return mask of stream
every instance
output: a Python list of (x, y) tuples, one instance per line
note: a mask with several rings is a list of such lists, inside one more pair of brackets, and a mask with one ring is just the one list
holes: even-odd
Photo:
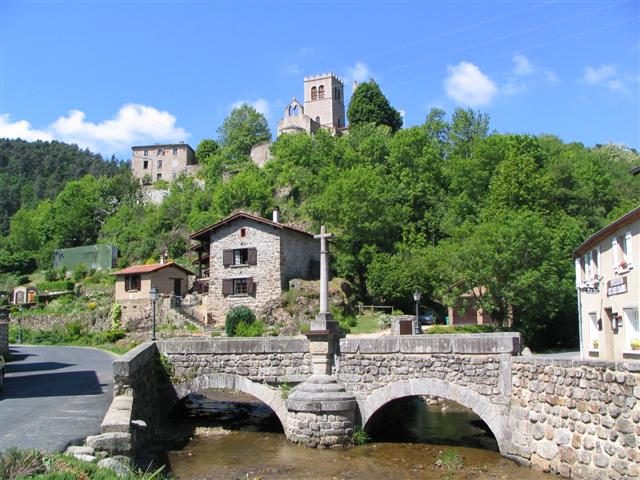
[(252, 397), (237, 392), (205, 391), (187, 398), (182, 411), (170, 428), (189, 432), (189, 438), (182, 448), (168, 452), (168, 464), (173, 475), (180, 480), (211, 479), (273, 480), (280, 479), (321, 480), (463, 479), (484, 480), (495, 479), (514, 480), (518, 479), (547, 480), (555, 477), (519, 465), (499, 455), (496, 442), (484, 423), (469, 410), (453, 402), (411, 397), (391, 402), (377, 412), (366, 427), (371, 439), (366, 445), (334, 450), (310, 449), (295, 445), (286, 440), (279, 420), (268, 407)]

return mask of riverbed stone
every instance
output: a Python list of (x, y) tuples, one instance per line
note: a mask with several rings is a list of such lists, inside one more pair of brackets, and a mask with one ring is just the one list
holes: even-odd
[(114, 458), (106, 458), (99, 461), (97, 465), (102, 468), (106, 468), (111, 470), (115, 472), (118, 477), (124, 477), (132, 473), (128, 466), (128, 462), (123, 462)]

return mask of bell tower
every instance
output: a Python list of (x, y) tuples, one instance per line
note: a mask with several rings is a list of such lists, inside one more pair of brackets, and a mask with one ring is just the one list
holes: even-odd
[(343, 82), (338, 77), (331, 73), (304, 77), (304, 113), (322, 127), (329, 129), (334, 133), (345, 126), (344, 89)]

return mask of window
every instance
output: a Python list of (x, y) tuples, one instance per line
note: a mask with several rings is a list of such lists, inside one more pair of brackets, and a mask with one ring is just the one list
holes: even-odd
[(177, 148), (173, 148), (173, 155), (177, 155), (178, 150)]
[(588, 252), (582, 257), (581, 262), (582, 269), (583, 273), (583, 281), (590, 282), (597, 281), (600, 275), (599, 264), (599, 259), (600, 253), (599, 248), (592, 250)]
[(245, 228), (241, 228), (240, 231), (240, 237), (243, 238), (246, 236), (246, 230)]
[(316, 88), (315, 86), (311, 88), (311, 100), (316, 100), (318, 99), (318, 95), (317, 86)]
[(320, 116), (316, 116), (315, 120), (319, 125), (320, 123)]
[(163, 149), (159, 149), (161, 148), (157, 149), (157, 156), (162, 155), (163, 153)]
[(325, 95), (325, 89), (323, 85), (320, 85), (318, 88), (318, 99), (323, 99)]
[(613, 265), (615, 273), (625, 273), (633, 267), (632, 242), (632, 237), (631, 232), (626, 232), (626, 234), (614, 237), (612, 240)]
[(145, 156), (148, 156), (148, 150), (145, 149), (143, 152), (144, 157)]
[(223, 265), (226, 266), (253, 265), (257, 265), (257, 250), (254, 248), (243, 248), (241, 249), (232, 249), (223, 251)]
[(161, 173), (157, 173), (157, 177), (156, 180), (160, 180), (162, 179), (162, 175)]
[(141, 276), (139, 275), (126, 275), (125, 278), (125, 291), (139, 291), (141, 288)]
[(233, 295), (255, 295), (255, 283), (253, 282), (253, 278), (250, 277), (246, 278), (224, 279), (222, 285), (222, 292), (224, 296)]
[(144, 160), (143, 163), (143, 169), (148, 169), (148, 163), (150, 163), (146, 160)]
[(627, 350), (633, 348), (631, 343), (635, 340), (640, 342), (640, 321), (637, 308), (623, 308), (623, 319), (624, 321), (623, 328), (627, 330), (627, 336), (628, 344), (625, 349)]
[(157, 163), (157, 168), (160, 169), (162, 168), (162, 160), (158, 160)]
[(248, 263), (248, 250), (246, 249), (238, 249), (233, 251), (233, 265), (244, 265)]

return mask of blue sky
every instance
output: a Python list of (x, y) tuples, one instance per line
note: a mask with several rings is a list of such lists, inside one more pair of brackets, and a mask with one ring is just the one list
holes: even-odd
[(552, 133), (567, 141), (578, 141), (590, 145), (613, 142), (640, 149), (640, 1), (542, 0), (537, 1), (481, 0), (320, 1), (166, 0), (0, 0), (0, 137), (55, 139), (75, 143), (106, 155), (129, 159), (131, 144), (186, 141), (194, 147), (204, 138), (216, 138), (216, 130), (233, 106), (245, 100), (265, 114), (273, 130), (292, 96), (302, 99), (303, 76), (332, 71), (344, 79), (348, 95), (353, 81), (374, 78), (395, 107), (405, 114), (405, 126), (420, 124), (434, 105), (450, 113), (458, 106), (470, 107), (491, 116), (491, 128), (501, 132), (541, 134)]

